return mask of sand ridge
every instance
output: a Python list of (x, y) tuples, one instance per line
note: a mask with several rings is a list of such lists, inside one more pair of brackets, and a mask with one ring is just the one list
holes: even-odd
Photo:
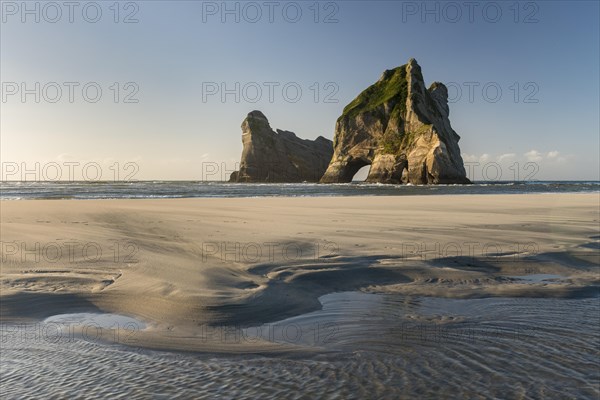
[[(2, 321), (39, 320), (54, 314), (86, 311), (107, 312), (133, 316), (148, 323), (151, 328), (139, 335), (139, 344), (162, 348), (199, 349), (210, 344), (198, 334), (199, 327), (236, 325), (245, 328), (320, 309), (319, 296), (338, 291), (398, 292), (410, 296), (431, 296), (465, 298), (496, 296), (563, 297), (597, 296), (600, 287), (598, 233), (600, 196), (595, 194), (508, 195), (285, 198), (178, 199), (142, 200), (41, 200), (1, 202), (2, 266), (0, 280)], [(537, 274), (555, 274), (562, 278), (531, 283), (517, 277)], [(274, 349), (276, 344), (254, 342), (250, 348)], [(222, 351), (245, 351), (250, 347), (227, 345)]]

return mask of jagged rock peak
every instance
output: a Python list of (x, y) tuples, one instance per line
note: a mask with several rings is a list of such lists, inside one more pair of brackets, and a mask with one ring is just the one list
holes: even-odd
[(379, 80), (359, 94), (343, 111), (336, 124), (334, 139), (334, 154), (321, 183), (349, 182), (357, 171), (365, 165), (371, 165), (367, 181), (385, 183), (468, 183), (458, 144), (460, 138), (450, 125), (447, 88), (441, 82), (435, 82), (426, 90), (420, 66), (413, 57), (407, 64), (383, 72)]

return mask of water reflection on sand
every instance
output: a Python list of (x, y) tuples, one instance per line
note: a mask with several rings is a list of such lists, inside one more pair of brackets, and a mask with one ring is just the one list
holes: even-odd
[[(318, 398), (494, 398), (516, 399), (561, 398), (595, 399), (600, 395), (599, 382), (600, 298), (572, 299), (495, 298), (479, 299), (449, 299), (345, 292), (321, 296), (322, 310), (257, 327), (240, 328), (239, 335), (227, 336), (228, 340), (252, 340), (258, 337), (276, 342), (302, 344), (322, 351), (279, 356), (239, 355), (221, 355), (161, 352), (108, 344), (76, 337), (67, 342), (55, 342), (24, 336), (4, 325), (2, 333), (1, 391), (4, 398), (21, 398), (27, 394), (43, 397), (72, 397), (83, 394), (87, 397), (138, 398), (192, 398), (216, 396), (227, 398)], [(130, 322), (127, 317), (96, 314), (49, 318), (46, 323), (64, 322), (66, 318), (108, 326)]]

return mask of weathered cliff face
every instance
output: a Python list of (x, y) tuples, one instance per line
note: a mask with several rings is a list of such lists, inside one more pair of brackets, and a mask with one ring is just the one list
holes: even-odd
[(318, 182), (326, 170), (333, 153), (333, 146), (331, 141), (320, 136), (315, 140), (306, 140), (298, 138), (293, 132), (277, 130), (276, 132), (272, 130), (266, 117), (259, 111), (252, 111), (242, 123), (242, 136), (243, 148), (239, 171), (231, 173), (230, 182), (313, 182)]
[(334, 155), (321, 181), (325, 183), (349, 182), (361, 167), (371, 165), (367, 182), (392, 183), (434, 184), (441, 183), (470, 183), (467, 178), (458, 144), (460, 137), (450, 126), (447, 88), (441, 83), (435, 82), (426, 90), (420, 67), (412, 58), (408, 64), (384, 72), (379, 81), (368, 88), (346, 107), (337, 121), (334, 139)]

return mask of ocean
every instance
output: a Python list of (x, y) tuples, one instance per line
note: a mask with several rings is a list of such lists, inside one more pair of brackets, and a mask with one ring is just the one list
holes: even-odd
[(394, 185), (361, 183), (357, 182), (342, 184), (292, 183), (285, 184), (277, 183), (244, 184), (240, 183), (187, 181), (169, 181), (67, 182), (3, 181), (0, 184), (0, 199), (5, 200), (40, 199), (131, 199), (158, 198), (205, 198), (274, 197), (281, 196), (304, 197), (335, 196), (398, 196), (423, 195), (503, 194), (600, 192), (600, 181), (536, 181), (514, 182), (476, 182), (471, 185)]

